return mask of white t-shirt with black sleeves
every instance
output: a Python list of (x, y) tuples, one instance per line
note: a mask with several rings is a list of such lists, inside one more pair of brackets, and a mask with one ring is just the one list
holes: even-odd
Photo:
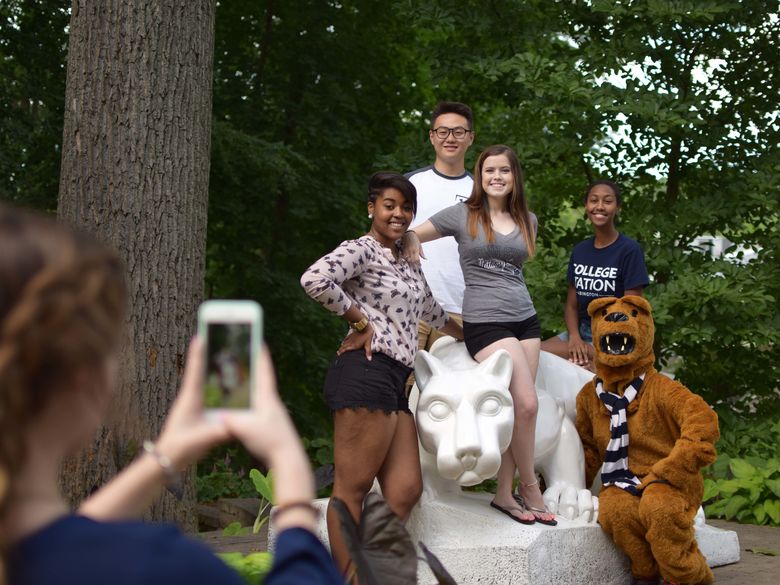
[[(446, 311), (462, 315), (465, 284), (460, 264), (457, 243), (449, 237), (422, 244), (425, 257), (421, 261), (422, 270), (435, 298)], [(414, 184), (417, 191), (418, 207), (417, 213), (412, 223), (411, 228), (423, 223), (440, 211), (469, 198), (473, 187), (473, 176), (468, 172), (456, 177), (447, 176), (439, 172), (432, 165), (406, 174), (406, 177)]]

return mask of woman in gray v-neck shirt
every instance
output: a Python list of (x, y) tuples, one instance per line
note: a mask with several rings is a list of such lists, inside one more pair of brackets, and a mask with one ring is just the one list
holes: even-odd
[[(419, 257), (420, 243), (452, 235), (457, 241), (465, 285), (463, 309), (463, 327), (467, 350), (480, 363), (502, 348), (512, 356), (513, 371), (509, 389), (513, 398), (515, 420), (510, 448), (503, 454), (496, 495), (491, 505), (517, 522), (528, 524), (538, 522), (550, 525), (556, 524), (554, 516), (546, 510), (534, 469), (534, 440), (538, 403), (534, 385), (540, 350), (540, 326), (523, 275), (523, 264), (534, 252), (537, 227), (537, 217), (529, 211), (523, 184), (522, 169), (515, 153), (508, 146), (496, 145), (487, 148), (479, 157), (474, 172), (474, 187), (469, 199), (439, 212), (404, 236), (405, 255), (412, 259)], [(517, 494), (513, 493), (512, 486), (516, 470), (520, 477)]]

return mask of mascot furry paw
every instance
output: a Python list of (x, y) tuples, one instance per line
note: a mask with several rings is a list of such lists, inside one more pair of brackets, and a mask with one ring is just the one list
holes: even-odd
[(576, 425), (585, 449), (587, 485), (600, 473), (601, 481), (599, 523), (630, 559), (632, 575), (637, 582), (657, 583), (659, 578), (680, 584), (707, 584), (713, 582), (713, 575), (696, 543), (693, 522), (703, 496), (703, 482), (700, 469), (714, 461), (716, 456), (714, 444), (719, 436), (717, 416), (701, 397), (654, 369), (653, 339), (654, 329), (650, 305), (643, 297), (625, 296), (621, 300), (613, 297), (594, 299), (587, 309), (591, 316), (595, 352), (596, 378), (584, 386), (577, 396)]

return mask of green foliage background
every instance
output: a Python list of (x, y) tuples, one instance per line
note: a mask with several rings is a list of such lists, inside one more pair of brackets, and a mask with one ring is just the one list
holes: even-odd
[[(233, 0), (218, 2), (215, 55), (214, 106), (206, 296), (259, 299), (266, 311), (266, 335), (279, 371), (283, 395), (304, 435), (314, 440), (329, 435), (330, 418), (320, 396), (321, 382), (345, 326), (303, 295), (298, 276), (317, 257), (367, 229), (364, 192), (368, 175), (378, 169), (412, 170), (433, 161), (426, 134), (428, 112), (438, 99), (455, 99), (471, 104), (476, 115), (476, 141), (466, 162), (470, 166), (482, 147), (499, 142), (513, 146), (524, 165), (532, 208), (541, 220), (539, 255), (527, 265), (527, 277), (546, 335), (561, 330), (567, 256), (573, 245), (590, 234), (579, 203), (587, 181), (602, 176), (618, 179), (625, 189), (621, 230), (642, 243), (653, 283), (646, 293), (655, 307), (657, 357), (694, 391), (742, 411), (774, 412), (779, 384), (780, 216), (778, 138), (778, 3), (759, 0), (566, 0), (465, 0), (456, 3), (439, 0), (293, 0), (286, 2)], [(0, 198), (48, 210), (55, 209), (61, 140), (68, 13), (60, 1), (7, 0), (0, 5)], [(716, 258), (694, 244), (703, 235), (723, 236), (736, 245), (727, 257)], [(755, 259), (740, 265), (740, 249), (755, 252)]]
[(777, 447), (780, 442), (780, 420), (745, 420), (734, 416), (730, 411), (720, 411), (721, 438), (718, 444), (719, 455), (715, 463), (705, 470), (705, 486), (704, 497), (706, 516), (711, 517), (720, 517), (745, 523), (780, 526), (780, 458)]

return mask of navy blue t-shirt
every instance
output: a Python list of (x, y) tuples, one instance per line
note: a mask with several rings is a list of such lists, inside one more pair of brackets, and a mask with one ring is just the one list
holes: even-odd
[(622, 297), (626, 289), (631, 289), (647, 286), (649, 282), (643, 251), (637, 242), (620, 233), (615, 242), (604, 248), (595, 248), (595, 238), (591, 238), (576, 245), (571, 255), (568, 270), (568, 282), (574, 285), (577, 294), (579, 323), (590, 325), (590, 318), (586, 309), (593, 299), (603, 297)]
[[(200, 542), (186, 537), (173, 526), (137, 522), (101, 523), (82, 516), (68, 516), (58, 520), (20, 542), (10, 550), (8, 568), (9, 585), (50, 585), (54, 583), (68, 585), (170, 585), (176, 583), (194, 583), (212, 585), (244, 585), (244, 580)], [(309, 583), (321, 585), (344, 585), (325, 547), (308, 530), (293, 528), (279, 533), (272, 570), (264, 583), (270, 585)]]

